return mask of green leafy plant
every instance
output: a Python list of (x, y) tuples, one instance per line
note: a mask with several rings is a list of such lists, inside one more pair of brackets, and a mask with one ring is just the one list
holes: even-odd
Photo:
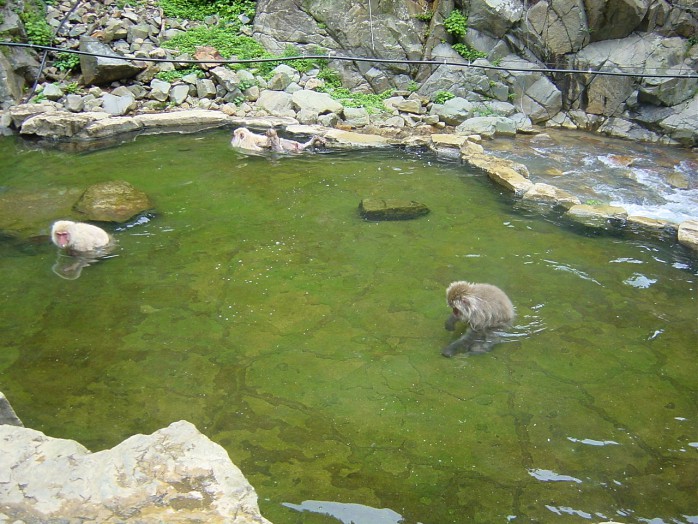
[(341, 102), (345, 107), (362, 108), (366, 109), (369, 114), (377, 113), (386, 110), (383, 101), (393, 95), (394, 90), (387, 90), (379, 94), (353, 93), (345, 88), (336, 88), (328, 92), (332, 98)]
[(342, 87), (341, 77), (336, 71), (326, 67), (320, 69), (320, 71), (316, 77), (324, 81), (325, 85), (323, 91), (327, 92)]
[(202, 78), (206, 75), (203, 71), (196, 66), (186, 68), (177, 70), (166, 71), (162, 71), (156, 74), (156, 78), (168, 82), (173, 82), (182, 78), (190, 74), (196, 74), (198, 78)]
[(597, 206), (605, 204), (602, 201), (594, 199), (589, 199), (584, 202), (586, 204), (584, 205)]
[(453, 49), (461, 56), (469, 61), (473, 61), (479, 58), (486, 58), (487, 54), (473, 49), (466, 45), (461, 43), (457, 43), (452, 45)]
[[(308, 72), (313, 69), (326, 67), (327, 60), (321, 59), (298, 59), (291, 61), (273, 61), (259, 64), (260, 73), (265, 76), (271, 75), (272, 70), (280, 64), (285, 63), (302, 73)], [(280, 57), (286, 58), (291, 57), (302, 56), (302, 52), (294, 45), (288, 45), (285, 48)], [(322, 54), (321, 50), (314, 54)], [(267, 54), (266, 56), (273, 57), (274, 55)]]
[(257, 82), (253, 80), (242, 80), (238, 85), (238, 89), (243, 92), (257, 85)]
[(437, 104), (442, 104), (449, 100), (455, 98), (455, 95), (447, 91), (438, 91), (435, 95), (433, 101)]
[(407, 86), (407, 90), (414, 93), (415, 92), (419, 90), (420, 86), (416, 81), (410, 81), (408, 85)]
[(76, 69), (80, 66), (80, 59), (79, 55), (72, 53), (62, 52), (57, 54), (57, 58), (54, 62), (54, 66), (60, 71), (68, 72), (72, 71)]
[(35, 95), (32, 97), (30, 101), (37, 104), (46, 101), (47, 99), (44, 93), (43, 94), (43, 89), (37, 91)]
[(76, 82), (71, 82), (61, 87), (66, 94), (74, 94), (80, 91), (80, 87), (78, 83)]
[(452, 35), (457, 37), (461, 37), (465, 36), (467, 29), (467, 19), (461, 12), (457, 10), (453, 10), (449, 15), (444, 21), (444, 26), (447, 32)]
[(432, 10), (428, 10), (423, 13), (415, 15), (414, 18), (423, 22), (428, 23), (432, 20), (434, 14)]
[(207, 16), (218, 15), (222, 20), (231, 21), (235, 21), (240, 14), (245, 15), (250, 19), (254, 19), (256, 4), (255, 0), (159, 0), (159, 3), (163, 10), (166, 16), (180, 18), (195, 20), (204, 20)]
[(24, 9), (19, 16), (25, 27), (28, 42), (32, 44), (48, 46), (53, 43), (53, 32), (45, 19), (44, 8), (43, 3), (36, 3), (28, 2), (24, 4)]
[(146, 5), (146, 0), (117, 0), (116, 5), (117, 7), (121, 9), (128, 6), (131, 7), (135, 7), (142, 6)]
[(224, 58), (230, 58), (234, 56), (240, 59), (250, 59), (270, 56), (258, 42), (251, 38), (244, 35), (240, 35), (233, 26), (219, 27), (212, 27), (200, 26), (178, 35), (164, 42), (161, 47), (176, 49), (183, 53), (194, 54), (198, 46), (214, 46)]

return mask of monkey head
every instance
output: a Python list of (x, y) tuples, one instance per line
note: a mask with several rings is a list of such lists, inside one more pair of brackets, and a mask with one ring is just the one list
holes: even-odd
[(448, 306), (452, 309), (453, 315), (462, 321), (468, 321), (472, 312), (477, 306), (478, 298), (472, 292), (474, 284), (464, 281), (457, 281), (450, 284), (447, 289), (446, 294)]
[(61, 248), (65, 248), (69, 246), (71, 242), (71, 232), (74, 222), (62, 220), (63, 221), (57, 221), (53, 224), (51, 232), (51, 237), (54, 244)]

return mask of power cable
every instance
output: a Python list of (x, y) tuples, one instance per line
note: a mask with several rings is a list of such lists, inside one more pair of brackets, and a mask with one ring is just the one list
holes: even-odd
[(5, 42), (0, 42), (0, 46), (21, 47), (104, 58), (156, 63), (167, 62), (181, 64), (244, 64), (274, 62), (283, 62), (299, 60), (329, 60), (380, 63), (395, 63), (413, 65), (432, 65), (436, 66), (445, 65), (457, 67), (525, 73), (562, 74), (589, 74), (603, 76), (638, 77), (649, 78), (698, 78), (698, 73), (690, 71), (686, 74), (666, 73), (652, 73), (647, 70), (632, 72), (596, 70), (590, 69), (531, 68), (521, 68), (507, 67), (470, 62), (464, 63), (445, 60), (422, 60), (390, 59), (344, 56), (331, 54), (327, 55), (307, 55), (291, 57), (260, 58), (248, 59), (211, 59), (199, 60), (168, 58), (130, 57), (113, 54), (103, 54), (84, 51), (25, 43)]

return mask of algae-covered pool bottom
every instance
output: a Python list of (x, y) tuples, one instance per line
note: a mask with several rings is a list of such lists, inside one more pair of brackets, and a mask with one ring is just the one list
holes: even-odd
[[(51, 271), (57, 255), (55, 247), (1, 242), (0, 386), (26, 425), (56, 437), (75, 439), (94, 451), (113, 446), (134, 433), (148, 433), (184, 418), (225, 448), (259, 493), (261, 512), (275, 524), (343, 521), (425, 523), (514, 522), (697, 522), (698, 514), (697, 308), (695, 266), (684, 251), (644, 239), (582, 234), (512, 210), (511, 201), (482, 175), (457, 164), (439, 164), (430, 156), (397, 151), (316, 154), (285, 158), (247, 157), (228, 149), (228, 131), (191, 136), (142, 137), (119, 147), (81, 154), (26, 150), (11, 138), (0, 139), (2, 191), (76, 189), (108, 179), (125, 179), (151, 196), (157, 210), (150, 219), (112, 230), (120, 242), (117, 256), (84, 269), (78, 280), (62, 280)], [(493, 283), (508, 291), (519, 318), (506, 341), (487, 354), (446, 360), (439, 351), (453, 339), (442, 325), (449, 312), (443, 292), (450, 281), (462, 279)], [(431, 214), (408, 222), (366, 222), (357, 213), (361, 198), (414, 199), (429, 206)]]

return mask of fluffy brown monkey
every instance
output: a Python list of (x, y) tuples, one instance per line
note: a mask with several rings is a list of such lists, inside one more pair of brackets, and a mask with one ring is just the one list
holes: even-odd
[(515, 317), (514, 307), (506, 294), (499, 288), (489, 284), (473, 283), (462, 281), (456, 281), (449, 285), (446, 292), (447, 302), (453, 311), (445, 323), (445, 330), (453, 331), (458, 321), (469, 324), (465, 334), (450, 344), (442, 351), (442, 355), (449, 357), (454, 356), (461, 349), (466, 352), (481, 353), (488, 351), (498, 340), (496, 330), (508, 327)]
[(267, 130), (266, 134), (268, 141), (268, 145), (272, 151), (282, 153), (298, 153), (304, 151), (305, 149), (314, 147), (317, 145), (325, 145), (325, 139), (319, 136), (313, 136), (307, 143), (302, 143), (292, 140), (286, 139), (279, 137), (275, 129), (271, 128)]
[(252, 132), (246, 128), (243, 127), (235, 129), (231, 141), (231, 146), (237, 148), (249, 151), (260, 152), (269, 147), (268, 144), (268, 137), (264, 135), (259, 135)]
[(54, 244), (60, 248), (80, 253), (85, 253), (98, 251), (107, 249), (113, 242), (112, 238), (107, 232), (96, 226), (85, 223), (63, 220), (53, 223), (51, 231), (51, 239)]

